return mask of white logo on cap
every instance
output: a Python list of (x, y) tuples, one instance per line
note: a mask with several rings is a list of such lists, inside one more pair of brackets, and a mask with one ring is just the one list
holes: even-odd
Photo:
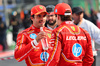
[(30, 13), (33, 14), (33, 12)]
[(63, 15), (71, 15), (71, 13), (66, 13)]
[(57, 12), (57, 9), (54, 11)]

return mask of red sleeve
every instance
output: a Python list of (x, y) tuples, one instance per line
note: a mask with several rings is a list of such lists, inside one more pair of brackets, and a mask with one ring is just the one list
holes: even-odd
[(83, 64), (82, 62), (83, 66), (91, 66), (92, 65), (94, 60), (93, 57), (93, 53), (92, 49), (91, 38), (89, 34), (90, 33), (86, 33), (87, 39), (87, 43), (85, 55), (83, 59)]
[(51, 45), (53, 49), (51, 52), (51, 54), (45, 66), (53, 66), (57, 65), (58, 61), (59, 62), (61, 50), (61, 46), (60, 37), (59, 33), (53, 32), (52, 31), (51, 41)]
[(31, 46), (31, 42), (29, 43), (27, 43), (27, 39), (29, 39), (25, 36), (27, 35), (22, 34), (18, 34), (17, 39), (17, 41), (14, 54), (15, 59), (20, 62), (21, 61), (25, 59), (27, 56), (28, 58), (28, 56), (32, 51), (34, 49), (32, 45)]

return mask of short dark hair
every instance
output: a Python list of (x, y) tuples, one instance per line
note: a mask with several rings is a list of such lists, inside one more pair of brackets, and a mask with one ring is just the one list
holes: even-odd
[(72, 14), (75, 14), (73, 13), (77, 14), (84, 13), (84, 10), (80, 7), (75, 7), (73, 8), (72, 9)]
[(34, 15), (30, 16), (34, 18)]
[[(33, 24), (33, 22), (30, 18), (31, 24)], [(34, 18), (34, 15), (30, 16)]]
[[(70, 15), (58, 15), (61, 17), (61, 21), (72, 21), (72, 16)], [(72, 13), (70, 11), (66, 11), (65, 13)]]

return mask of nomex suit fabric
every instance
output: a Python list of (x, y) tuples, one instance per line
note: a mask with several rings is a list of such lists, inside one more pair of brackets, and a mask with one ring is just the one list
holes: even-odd
[(45, 66), (91, 66), (94, 60), (93, 57), (92, 47), (91, 42), (91, 38), (88, 32), (81, 28), (75, 25), (71, 22), (69, 21), (68, 21), (61, 23), (60, 26), (53, 30), (51, 37), (51, 46), (53, 47), (53, 51), (52, 49), (51, 54)]
[[(23, 60), (25, 60), (25, 61), (27, 65), (28, 66), (44, 66), (47, 60), (45, 61), (44, 57), (43, 59), (43, 54), (46, 53), (47, 55), (46, 59), (48, 59), (48, 58), (50, 54), (48, 50), (50, 50), (50, 48), (46, 51), (44, 51), (42, 47), (41, 40), (36, 47), (34, 44), (34, 43), (33, 41), (34, 48), (31, 43), (32, 43), (32, 42), (37, 36), (40, 31), (40, 29), (39, 29), (32, 25), (32, 26), (26, 29), (19, 33), (17, 37), (17, 41), (15, 50), (15, 54), (14, 55), (16, 60), (19, 62)], [(47, 29), (49, 28), (43, 27), (44, 33), (45, 31), (47, 35), (48, 45), (49, 43), (49, 42), (51, 38), (51, 30)]]

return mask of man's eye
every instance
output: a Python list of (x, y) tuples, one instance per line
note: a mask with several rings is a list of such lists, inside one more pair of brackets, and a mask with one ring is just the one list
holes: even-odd
[(49, 15), (52, 17), (54, 15)]
[(41, 17), (41, 15), (38, 15), (38, 17)]
[(43, 15), (44, 18), (46, 15)]
[(45, 15), (48, 17), (49, 17), (49, 15)]

